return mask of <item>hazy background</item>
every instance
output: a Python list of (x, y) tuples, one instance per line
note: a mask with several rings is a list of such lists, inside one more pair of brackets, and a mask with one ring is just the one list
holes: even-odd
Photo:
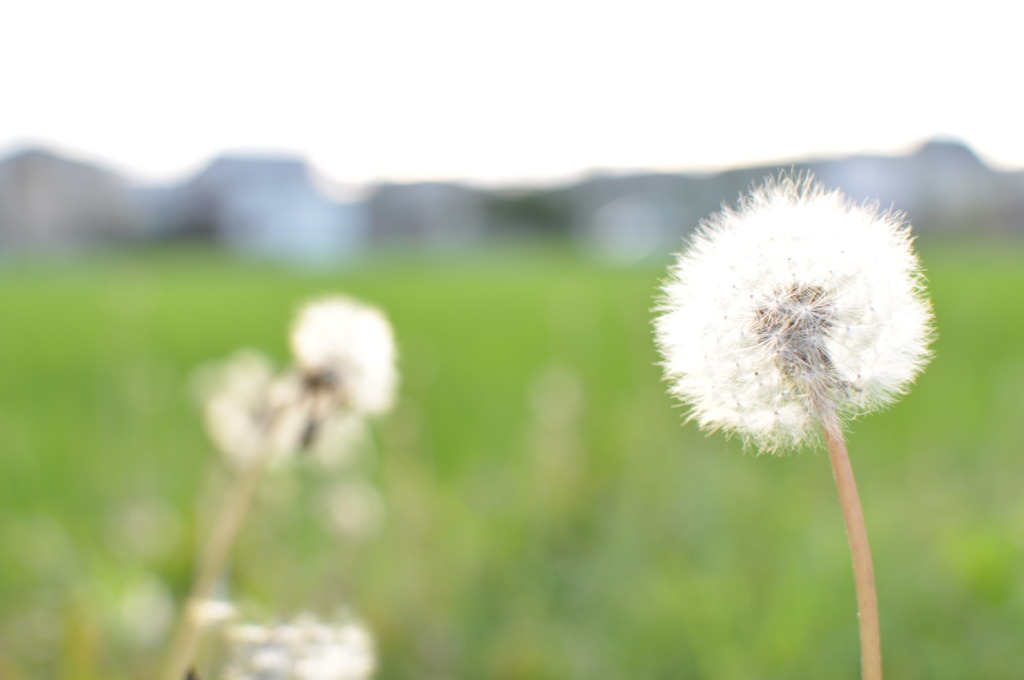
[(5, 104), (0, 144), (36, 141), (58, 144), (86, 160), (107, 160), (120, 172), (152, 179), (184, 178), (222, 149), (257, 148), (303, 153), (329, 178), (341, 181), (448, 179), (500, 182), (566, 178), (591, 169), (702, 170), (856, 152), (901, 153), (936, 135), (963, 138), (1003, 170), (1024, 165), (1024, 142), (1017, 133), (1022, 105), (1014, 86), (1019, 54), (1016, 10), (999, 3), (868, 2), (824, 5), (815, 2), (625, 3), (544, 2), (476, 3), (467, 1), (346, 3), (119, 2), (102, 0), (85, 5), (58, 1), (23, 4), (6, 12), (1, 50)]
[[(271, 479), (238, 551), (229, 591), (245, 616), (265, 619), (350, 606), (378, 637), (382, 680), (670, 678), (719, 680), (858, 677), (855, 601), (841, 517), (824, 457), (754, 458), (733, 441), (700, 435), (665, 395), (650, 334), (651, 310), (669, 258), (700, 219), (766, 175), (806, 170), (855, 197), (907, 212), (914, 225), (937, 316), (936, 358), (904, 403), (852, 426), (850, 441), (876, 557), (887, 671), (899, 678), (1015, 678), (1024, 660), (1024, 512), (1019, 408), (1024, 398), (1024, 144), (1018, 80), (1020, 16), (997, 3), (532, 3), (99, 3), (27, 2), (5, 11), (0, 27), (0, 648), (0, 680), (151, 678), (176, 603), (183, 597), (224, 469), (203, 431), (195, 371), (245, 346), (287, 362), (287, 328), (301, 302), (324, 293), (347, 292), (383, 308), (396, 328), (403, 380), (398, 409), (373, 427), (375, 445), (359, 468), (327, 480), (305, 465)], [(333, 483), (363, 484), (382, 510), (369, 529), (338, 529)]]

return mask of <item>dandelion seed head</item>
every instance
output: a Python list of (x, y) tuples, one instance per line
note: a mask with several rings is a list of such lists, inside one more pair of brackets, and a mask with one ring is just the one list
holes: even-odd
[(222, 362), (204, 368), (198, 376), (199, 390), (204, 406), (205, 425), (210, 437), (231, 463), (241, 466), (249, 465), (268, 445), (278, 459), (297, 449), (305, 418), (302, 397), (303, 386), (297, 374), (293, 373), (278, 374), (272, 362), (264, 355), (253, 350), (240, 350)]
[(377, 415), (391, 409), (397, 384), (396, 353), (391, 327), (381, 311), (344, 297), (334, 297), (309, 304), (302, 309), (292, 329), (291, 346), (298, 366), (307, 383), (330, 393), (348, 410), (365, 415)]
[(353, 621), (335, 624), (321, 622), (310, 616), (302, 616), (291, 622), (268, 626), (249, 624), (232, 626), (226, 633), (227, 661), (223, 675), (226, 680), (368, 680), (374, 673), (376, 665), (373, 639), (363, 626)]
[(753, 189), (735, 208), (726, 207), (702, 223), (686, 251), (680, 254), (665, 284), (654, 329), (671, 392), (691, 407), (691, 417), (705, 429), (739, 433), (750, 444), (768, 451), (800, 445), (814, 436), (813, 422), (832, 409), (842, 418), (855, 417), (889, 404), (906, 391), (928, 360), (932, 317), (909, 228), (901, 214), (853, 203), (838, 191), (826, 189), (809, 176), (782, 176)]

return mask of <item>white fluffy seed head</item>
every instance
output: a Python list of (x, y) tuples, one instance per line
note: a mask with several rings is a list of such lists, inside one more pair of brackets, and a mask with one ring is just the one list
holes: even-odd
[(396, 366), (396, 353), (391, 327), (383, 314), (378, 310), (344, 297), (334, 297), (309, 304), (301, 310), (291, 332), (291, 346), (299, 369), (310, 383), (322, 387), (333, 395), (342, 407), (354, 413), (365, 415), (376, 415), (388, 411), (393, 404), (398, 378)]
[(364, 626), (352, 620), (339, 624), (321, 622), (307, 614), (291, 622), (268, 626), (253, 624), (236, 625), (226, 631), (227, 663), (222, 675), (225, 680), (370, 680), (375, 670), (376, 662), (373, 638)]
[(834, 411), (841, 418), (854, 417), (889, 404), (908, 389), (929, 358), (932, 316), (908, 225), (900, 213), (879, 211), (875, 206), (854, 204), (838, 191), (828, 190), (808, 176), (779, 176), (754, 189), (734, 208), (725, 207), (702, 223), (686, 251), (680, 254), (665, 284), (654, 328), (671, 392), (691, 407), (691, 416), (705, 429), (735, 432), (761, 450), (774, 451), (802, 444), (816, 435), (816, 422)]
[(233, 465), (245, 467), (255, 462), (268, 446), (275, 459), (282, 460), (299, 448), (302, 432), (308, 418), (302, 397), (303, 386), (297, 375), (292, 373), (278, 374), (270, 359), (255, 350), (240, 350), (224, 361), (203, 367), (197, 376), (197, 388), (204, 407), (205, 424), (210, 437)]

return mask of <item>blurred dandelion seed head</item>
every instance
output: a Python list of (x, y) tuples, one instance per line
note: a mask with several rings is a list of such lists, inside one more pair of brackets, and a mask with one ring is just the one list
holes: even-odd
[(207, 431), (213, 441), (232, 463), (241, 466), (247, 465), (269, 445), (276, 457), (280, 458), (296, 449), (302, 433), (306, 417), (302, 402), (302, 381), (296, 373), (278, 374), (269, 358), (254, 350), (240, 350), (222, 362), (202, 368), (197, 379), (199, 392), (204, 404), (204, 418)]
[(343, 536), (357, 538), (368, 536), (378, 531), (383, 524), (386, 512), (384, 502), (377, 488), (365, 479), (356, 477), (333, 483), (322, 495), (322, 504), (327, 525), (330, 529)]
[(219, 624), (231, 620), (236, 614), (236, 608), (229, 600), (219, 597), (215, 597), (197, 601), (190, 602), (190, 606), (193, 607), (192, 615), (196, 617), (199, 621), (201, 626), (205, 627)]
[(390, 324), (379, 310), (344, 297), (332, 297), (308, 305), (301, 310), (291, 331), (291, 347), (300, 371), (309, 387), (331, 394), (346, 410), (365, 415), (376, 415), (388, 411), (393, 404), (398, 378), (396, 367), (396, 352)]
[(654, 329), (671, 392), (691, 407), (691, 416), (705, 429), (739, 433), (749, 443), (768, 452), (801, 444), (814, 436), (813, 422), (833, 410), (842, 418), (853, 417), (890, 404), (909, 387), (928, 360), (933, 320), (908, 225), (900, 213), (878, 211), (877, 207), (854, 204), (838, 191), (828, 190), (808, 176), (781, 176), (750, 191), (735, 208), (726, 207), (702, 223), (686, 251), (680, 254), (665, 284)]
[(204, 405), (206, 427), (212, 439), (232, 463), (243, 467), (270, 451), (277, 462), (299, 450), (312, 450), (325, 464), (344, 462), (363, 433), (363, 418), (388, 411), (393, 404), (398, 379), (395, 361), (396, 353), (390, 325), (379, 310), (339, 296), (307, 305), (299, 314), (290, 336), (297, 367), (279, 373), (269, 359), (254, 350), (241, 350), (222, 363), (202, 368), (195, 382)]
[(310, 616), (302, 616), (292, 622), (268, 626), (252, 624), (236, 625), (226, 631), (227, 662), (222, 677), (226, 680), (365, 680), (373, 676), (376, 665), (373, 638), (364, 627), (353, 621), (336, 624), (323, 623)]

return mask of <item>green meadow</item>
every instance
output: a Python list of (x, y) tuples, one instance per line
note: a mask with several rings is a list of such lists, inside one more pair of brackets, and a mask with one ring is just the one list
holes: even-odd
[[(282, 364), (287, 361), (287, 328), (299, 305), (310, 298), (341, 291), (382, 307), (394, 326), (401, 356), (402, 396), (395, 411), (375, 423), (359, 469), (378, 489), (386, 512), (376, 533), (341, 538), (323, 519), (322, 490), (330, 481), (307, 460), (269, 475), (237, 548), (227, 592), (245, 616), (268, 620), (310, 610), (329, 617), (348, 607), (377, 637), (381, 680), (852, 680), (860, 676), (856, 607), (848, 550), (827, 456), (813, 449), (782, 457), (756, 456), (735, 440), (699, 432), (665, 393), (651, 337), (651, 309), (666, 262), (614, 270), (563, 252), (532, 251), (447, 258), (380, 257), (323, 271), (300, 271), (196, 251), (96, 254), (74, 260), (0, 264), (0, 680), (142, 680), (151, 678), (167, 638), (168, 605), (185, 596), (195, 555), (223, 480), (223, 465), (204, 433), (193, 377), (197, 368), (246, 346), (264, 350)], [(1020, 678), (1024, 657), (1024, 248), (935, 246), (922, 250), (939, 329), (934, 359), (911, 393), (892, 409), (851, 425), (848, 439), (875, 556), (887, 676), (904, 680)]]

